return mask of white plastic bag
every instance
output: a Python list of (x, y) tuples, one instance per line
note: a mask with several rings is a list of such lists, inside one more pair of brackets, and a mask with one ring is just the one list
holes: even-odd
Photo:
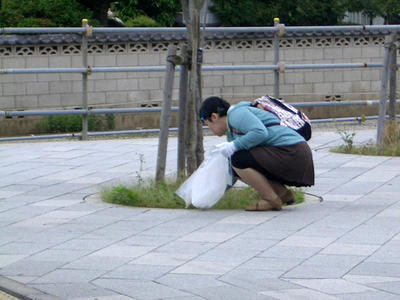
[(196, 171), (186, 180), (176, 192), (177, 195), (184, 199), (187, 207), (191, 204), (198, 208), (205, 209), (210, 208), (216, 204), (223, 196), (228, 185), (231, 185), (232, 179), (229, 170), (229, 164), (228, 159), (218, 152), (206, 158)]

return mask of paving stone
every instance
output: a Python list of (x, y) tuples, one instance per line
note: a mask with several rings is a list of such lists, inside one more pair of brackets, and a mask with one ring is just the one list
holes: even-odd
[(128, 263), (132, 259), (130, 258), (113, 257), (91, 256), (89, 255), (71, 262), (67, 264), (63, 265), (63, 268), (71, 269), (88, 270), (112, 270), (123, 265)]
[(4, 268), (5, 266), (10, 265), (21, 260), (23, 258), (27, 256), (25, 255), (5, 254), (0, 254), (0, 268)]
[(209, 232), (193, 232), (195, 233), (188, 234), (183, 237), (179, 239), (179, 241), (196, 242), (208, 242), (215, 243), (222, 242), (226, 241), (235, 236), (235, 234), (229, 233)]
[(33, 261), (49, 261), (62, 262), (67, 263), (67, 262), (75, 260), (84, 256), (91, 252), (91, 250), (64, 250), (52, 249), (48, 249), (43, 251), (42, 251), (30, 256), (29, 259)]
[(101, 270), (88, 270), (66, 269), (57, 269), (39, 278), (34, 280), (31, 284), (57, 283), (63, 283), (61, 284), (70, 283), (88, 283), (94, 279), (99, 277), (104, 274), (105, 271)]
[(319, 252), (323, 248), (309, 247), (286, 246), (275, 245), (258, 255), (260, 257), (283, 258), (301, 258), (305, 259), (310, 257)]
[(185, 292), (178, 290), (180, 289), (175, 289), (150, 281), (129, 280), (107, 279), (98, 279), (93, 282), (94, 284), (103, 288), (109, 289), (127, 296), (140, 299), (160, 299), (171, 297), (182, 297), (186, 296), (190, 297), (195, 295)]
[(275, 291), (269, 291), (269, 290), (261, 292), (261, 294), (268, 296), (269, 296), (273, 299), (290, 300), (300, 300), (298, 299), (305, 300), (338, 300), (339, 298), (316, 291), (315, 291), (308, 289), (303, 289), (300, 288), (296, 289), (291, 289)]
[(282, 241), (277, 245), (281, 246), (285, 246), (306, 247), (313, 247), (311, 248), (320, 247), (325, 247), (335, 240), (334, 238), (315, 237), (309, 236), (301, 236), (295, 235), (297, 236), (292, 236), (288, 237)]
[(196, 255), (190, 255), (178, 253), (167, 253), (151, 252), (133, 260), (131, 263), (134, 264), (150, 265), (169, 266), (178, 266), (183, 264), (187, 261), (194, 257)]
[(347, 275), (343, 276), (343, 279), (357, 283), (363, 284), (376, 283), (396, 282), (400, 281), (400, 277), (393, 277), (375, 276), (355, 275)]
[(170, 273), (179, 274), (189, 274), (210, 275), (221, 275), (231, 270), (237, 266), (237, 264), (219, 263), (215, 262), (199, 261), (193, 260), (188, 262), (174, 270)]
[(135, 299), (127, 296), (114, 294), (114, 295), (105, 296), (101, 296), (85, 297), (71, 298), (71, 300), (133, 300)]
[(384, 291), (390, 293), (395, 294), (400, 296), (400, 279), (399, 281), (389, 282), (371, 283), (367, 284), (368, 286), (376, 289), (380, 291)]
[(286, 258), (273, 258), (259, 257), (255, 257), (240, 266), (243, 268), (245, 268), (253, 270), (265, 270), (269, 271), (280, 270), (285, 271), (285, 272), (293, 268), (298, 265), (304, 261), (304, 259), (300, 258), (294, 258), (290, 257)]
[(368, 256), (372, 254), (377, 250), (379, 249), (379, 246), (375, 245), (356, 244), (334, 243), (332, 244), (331, 244), (320, 252), (322, 254), (348, 255), (363, 256)]
[(71, 299), (78, 298), (95, 297), (95, 300), (99, 295), (99, 297), (106, 296), (113, 296), (118, 294), (112, 291), (97, 286), (93, 284), (87, 283), (72, 283), (70, 284), (66, 283), (58, 284), (31, 284), (32, 287), (61, 298), (62, 299)]
[(252, 300), (271, 299), (271, 297), (247, 290), (232, 286), (218, 286), (216, 287), (211, 287), (196, 289), (193, 290), (194, 293), (201, 295), (206, 299), (214, 300), (221, 299), (229, 299), (234, 300), (245, 299)]
[(237, 237), (235, 237), (225, 242), (218, 245), (219, 250), (220, 249), (225, 249), (225, 251), (229, 251), (231, 249), (241, 249), (242, 251), (255, 250), (262, 251), (267, 249), (271, 247), (279, 242), (279, 240), (273, 239), (249, 239), (246, 232), (243, 234)]
[(360, 293), (356, 293), (340, 294), (334, 295), (340, 299), (347, 300), (357, 300), (361, 299), (366, 300), (373, 300), (377, 299), (382, 300), (396, 300), (400, 296), (392, 294), (378, 291), (367, 291), (369, 292)]
[(2, 254), (6, 254), (29, 255), (40, 251), (48, 248), (48, 246), (43, 244), (35, 243), (16, 242), (12, 242), (4, 245), (0, 247), (0, 255)]
[(389, 263), (369, 262), (363, 262), (357, 266), (352, 270), (351, 270), (350, 274), (355, 275), (370, 275), (379, 276), (396, 277), (400, 277), (400, 264)]
[(317, 279), (324, 278), (328, 279), (333, 278), (340, 278), (349, 272), (349, 268), (345, 267), (324, 267), (320, 265), (303, 265), (298, 266), (291, 270), (283, 274), (281, 278), (286, 279), (291, 279), (295, 278), (302, 279)]
[(169, 273), (157, 279), (156, 281), (164, 285), (175, 288), (190, 291), (193, 289), (213, 287), (220, 286), (226, 286), (227, 284), (220, 280), (218, 280), (217, 275), (209, 275), (187, 274), (175, 274)]
[(359, 284), (354, 283), (341, 279), (294, 279), (290, 281), (301, 286), (305, 287), (322, 292), (328, 294), (337, 294), (338, 292), (342, 294), (345, 293), (360, 293), (373, 290), (373, 289), (367, 287)]
[(106, 280), (106, 278), (117, 279), (144, 280), (142, 281), (150, 280), (154, 280), (166, 274), (174, 268), (173, 266), (158, 265), (156, 264), (151, 265), (135, 264), (130, 263), (119, 267), (100, 277)]
[(153, 249), (153, 247), (138, 246), (118, 245), (112, 245), (92, 253), (90, 256), (105, 257), (130, 258), (134, 259), (133, 258), (141, 256), (147, 253)]
[(47, 273), (56, 269), (64, 264), (63, 262), (51, 261), (32, 261), (27, 258), (21, 259), (13, 263), (9, 264), (5, 266), (0, 269), (0, 274), (6, 276), (42, 276)]
[(269, 290), (279, 290), (296, 288), (300, 288), (299, 286), (288, 281), (279, 279), (275, 276), (273, 272), (267, 272), (264, 270), (251, 270), (240, 267), (218, 278), (222, 282), (228, 283), (241, 288), (257, 292)]

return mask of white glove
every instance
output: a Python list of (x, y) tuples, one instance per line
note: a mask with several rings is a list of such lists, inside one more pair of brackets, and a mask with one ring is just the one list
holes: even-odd
[(236, 146), (235, 148), (234, 142), (222, 142), (224, 143), (217, 144), (213, 150), (210, 152), (213, 154), (217, 153), (221, 153), (224, 157), (228, 158), (229, 157), (236, 151)]

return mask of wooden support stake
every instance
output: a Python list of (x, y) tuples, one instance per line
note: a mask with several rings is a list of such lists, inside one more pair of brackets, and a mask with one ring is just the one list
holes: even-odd
[(389, 68), (389, 60), (390, 48), (393, 42), (393, 36), (391, 35), (385, 37), (384, 52), (384, 58), (382, 72), (381, 89), (380, 93), (379, 114), (377, 133), (377, 145), (379, 150), (382, 150), (384, 146), (384, 142), (385, 120), (386, 115), (387, 93), (387, 87)]
[(180, 67), (179, 97), (179, 120), (178, 143), (178, 153), (177, 168), (178, 176), (184, 176), (185, 174), (186, 163), (185, 146), (185, 139), (186, 131), (185, 126), (186, 110), (188, 90), (188, 64), (187, 66), (188, 58), (188, 49), (187, 45), (183, 45), (181, 49), (181, 55), (184, 59), (183, 63)]
[(160, 183), (165, 181), (165, 175), (166, 161), (168, 141), (169, 127), (171, 112), (172, 93), (174, 77), (175, 65), (174, 63), (177, 49), (175, 45), (171, 45), (168, 50), (167, 59), (167, 66), (164, 89), (163, 92), (163, 99), (161, 115), (160, 128), (159, 142), (158, 147), (157, 166), (156, 171), (156, 182)]
[[(393, 43), (391, 47), (390, 48), (389, 71), (389, 119), (393, 122), (395, 122), (396, 118), (396, 92), (397, 70), (397, 48), (396, 43)], [(396, 41), (396, 34), (394, 33), (393, 41)]]

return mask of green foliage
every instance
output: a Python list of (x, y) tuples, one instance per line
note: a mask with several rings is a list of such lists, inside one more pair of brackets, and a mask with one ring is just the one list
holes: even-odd
[(147, 185), (141, 184), (130, 187), (122, 186), (118, 186), (111, 189), (105, 190), (102, 191), (102, 199), (107, 202), (112, 203), (140, 207), (169, 208), (185, 208), (185, 202), (180, 197), (175, 194), (178, 184), (159, 184), (151, 183)]
[[(63, 115), (59, 116), (49, 116), (43, 117), (40, 121), (40, 128), (42, 132), (50, 133), (71, 132), (78, 132), (82, 130), (82, 116), (76, 115)], [(114, 120), (114, 115), (108, 114), (103, 116), (101, 115), (92, 115), (88, 117), (88, 129), (91, 131), (109, 130), (114, 129), (115, 125)]]
[(0, 27), (58, 27), (81, 26), (81, 22), (82, 18), (91, 19), (92, 16), (92, 12), (74, 0), (3, 0), (0, 12)]
[(128, 27), (156, 27), (160, 25), (153, 19), (147, 16), (142, 15), (131, 19), (127, 19), (129, 20), (125, 22), (125, 26)]
[(175, 24), (176, 13), (180, 10), (180, 0), (126, 0), (124, 1), (119, 1), (114, 4), (113, 8), (118, 15), (119, 18), (126, 22), (128, 20), (134, 19), (140, 16), (147, 16), (152, 19), (155, 20), (158, 26), (164, 26), (169, 27)]
[[(183, 181), (183, 179), (177, 183), (170, 183), (156, 184), (152, 182), (145, 185), (142, 180), (141, 183), (128, 187), (121, 185), (113, 188), (103, 189), (101, 195), (103, 200), (110, 203), (132, 206), (139, 207), (166, 208), (185, 208), (185, 202), (175, 194), (175, 192)], [(214, 207), (214, 209), (243, 209), (248, 205), (261, 199), (259, 195), (254, 189), (247, 187), (245, 188), (233, 188), (228, 190), (223, 197)], [(300, 203), (304, 201), (304, 196), (301, 190), (296, 190), (296, 203)]]
[(275, 0), (218, 0), (213, 0), (214, 5), (211, 9), (221, 21), (223, 26), (269, 26), (273, 25), (273, 19), (276, 17), (280, 18), (280, 22), (289, 25), (337, 25), (343, 17), (345, 12), (345, 7), (342, 0)]
[(210, 9), (218, 18), (220, 21), (222, 26), (268, 26), (273, 25), (273, 18), (278, 17), (277, 2), (273, 0), (268, 1), (258, 0), (214, 0), (213, 5)]
[(371, 142), (361, 146), (355, 147), (353, 143), (353, 138), (356, 133), (350, 134), (345, 131), (343, 131), (341, 135), (343, 140), (346, 143), (330, 150), (333, 152), (350, 154), (367, 155), (390, 156), (400, 156), (400, 134), (399, 125), (395, 122), (389, 121), (385, 129), (383, 148), (378, 148), (376, 144)]
[(378, 16), (382, 15), (384, 8), (383, 1), (381, 0), (345, 0), (346, 6), (349, 12), (360, 12), (364, 14), (370, 18), (370, 19), (372, 23), (372, 19)]

